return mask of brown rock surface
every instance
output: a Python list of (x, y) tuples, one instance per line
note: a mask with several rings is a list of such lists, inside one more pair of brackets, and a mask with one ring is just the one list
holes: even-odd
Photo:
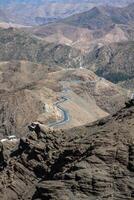
[(133, 135), (134, 123), (134, 109), (133, 102), (129, 102), (129, 107), (128, 107), (122, 109), (111, 117), (108, 117), (100, 121), (84, 126), (64, 131), (41, 133), (40, 139), (37, 139), (36, 133), (30, 133), (27, 138), (22, 138), (16, 150), (12, 151), (8, 159), (6, 160), (7, 164), (0, 172), (0, 199), (4, 199), (15, 200), (19, 199), (24, 200), (30, 199), (35, 200), (47, 199), (58, 200), (72, 200), (70, 199), (79, 200), (95, 200), (99, 199), (110, 200), (132, 200), (134, 197), (134, 188), (133, 184), (134, 180), (134, 139)]

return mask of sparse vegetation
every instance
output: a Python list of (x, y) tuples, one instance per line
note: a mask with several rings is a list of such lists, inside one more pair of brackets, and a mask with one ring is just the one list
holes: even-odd
[(105, 78), (115, 83), (133, 78), (134, 76), (134, 62), (133, 64), (134, 56), (134, 41), (130, 41), (132, 42), (126, 42), (114, 44), (107, 46), (102, 47), (97, 54), (97, 57), (96, 54), (96, 50), (87, 55), (87, 59), (86, 63), (88, 66), (86, 66), (90, 69), (93, 69), (96, 73), (96, 74)]
[[(50, 66), (54, 66), (56, 65), (64, 67), (74, 67), (78, 65), (79, 65), (79, 63), (77, 59), (74, 63), (75, 58), (80, 57), (81, 55), (80, 51), (72, 48), (66, 45), (55, 44), (53, 43), (48, 43), (44, 41), (38, 39), (31, 35), (24, 32), (22, 32), (16, 29), (8, 28), (10, 29), (1, 29), (0, 32), (0, 59), (1, 61), (20, 60), (27, 60), (33, 62), (41, 63), (45, 63)], [(70, 54), (70, 59), (69, 57)]]

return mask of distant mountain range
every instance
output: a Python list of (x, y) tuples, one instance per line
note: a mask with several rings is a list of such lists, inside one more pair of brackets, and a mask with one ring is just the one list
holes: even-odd
[[(134, 2), (134, 0), (121, 0), (117, 1), (113, 0), (109, 1), (110, 0), (94, 0), (96, 1), (90, 0), (86, 0), (82, 1), (78, 0), (31, 0), (21, 0), (23, 1), (17, 0), (1, 0), (0, 3), (0, 7), (4, 8), (3, 10), (4, 14), (3, 14), (10, 22), (19, 24), (28, 25), (47, 24), (47, 23), (56, 21), (62, 18), (64, 18), (76, 13), (78, 13), (86, 11), (92, 8), (97, 5), (104, 5), (123, 6), (130, 3)], [(0, 10), (0, 14), (1, 16), (1, 12)]]
[(134, 3), (127, 6), (128, 7), (118, 8), (105, 6), (99, 7), (95, 7), (89, 11), (84, 12), (84, 13), (77, 14), (66, 19), (62, 22), (72, 25), (87, 28), (92, 29), (105, 28), (113, 24), (130, 24), (134, 23)]
[(5, 13), (1, 8), (0, 10), (0, 23), (1, 21), (4, 22), (8, 22), (9, 20)]
[(57, 23), (50, 23), (52, 24), (36, 27), (31, 29), (31, 32), (37, 36), (40, 37), (47, 42), (51, 41), (52, 42), (70, 46), (83, 52), (83, 57), (80, 58), (80, 65), (92, 70), (98, 75), (103, 77), (115, 83), (127, 80), (134, 77), (134, 73), (133, 69), (134, 67), (133, 63), (134, 55), (133, 51), (134, 43), (134, 3), (125, 7), (119, 8), (108, 6), (101, 6), (92, 8), (88, 11), (71, 16)]
[[(0, 31), (1, 44), (0, 49), (0, 59), (4, 61), (14, 59), (21, 60), (25, 59), (31, 61), (44, 63), (50, 66), (71, 67), (85, 67), (92, 70), (99, 75), (115, 83), (127, 80), (134, 77), (133, 66), (133, 62), (134, 24), (134, 3), (124, 7), (100, 6), (92, 8), (88, 11), (70, 16), (55, 23), (51, 23), (48, 25), (37, 26), (26, 29), (24, 28), (24, 32), (20, 31), (14, 30), (8, 30)], [(1, 11), (0, 19), (8, 20), (2, 10)], [(27, 36), (25, 31), (29, 31)], [(8, 44), (12, 48), (8, 49)], [(7, 40), (11, 37), (11, 41)]]
[[(69, 89), (71, 101), (65, 108), (69, 111), (72, 120), (70, 127), (87, 123), (87, 122), (98, 119), (98, 116), (104, 117), (104, 110), (108, 113), (113, 113), (123, 105), (127, 95), (127, 91), (108, 81), (116, 83), (121, 82), (125, 85), (129, 78), (133, 79), (134, 75), (133, 65), (134, 55), (133, 51), (134, 47), (134, 4), (121, 8), (117, 7), (102, 5), (93, 7), (87, 11), (70, 16), (65, 19), (60, 19), (70, 12), (70, 8), (74, 8), (72, 15), (78, 8), (83, 9), (81, 5), (85, 5), (86, 10), (86, 5), (92, 5), (85, 3), (66, 4), (60, 3), (50, 3), (40, 7), (32, 4), (11, 4), (0, 11), (0, 68), (0, 107), (2, 111), (0, 114), (0, 131), (4, 136), (10, 131), (19, 135), (25, 133), (28, 122), (32, 120), (37, 121), (49, 122), (49, 119), (53, 120), (57, 117), (54, 110), (53, 103), (57, 101), (57, 97), (63, 92)], [(8, 22), (12, 26), (10, 22), (29, 24), (36, 24), (34, 16), (38, 16), (38, 20), (44, 19), (44, 8), (50, 8), (49, 13), (45, 10), (47, 18), (51, 15), (54, 19), (58, 16), (58, 22), (49, 23), (48, 25), (35, 26), (19, 28), (17, 27), (4, 28), (2, 21)], [(45, 119), (43, 110), (48, 109), (48, 105), (51, 105), (49, 113), (45, 112)], [(91, 110), (94, 112), (91, 117)], [(81, 113), (81, 119), (78, 113)], [(19, 115), (16, 113), (20, 110)], [(62, 14), (58, 15), (60, 11)], [(68, 11), (66, 14), (66, 8)]]
[[(25, 0), (0, 1), (0, 118), (0, 199), (7, 200), (40, 200), (44, 199), (59, 200), (92, 200), (123, 200), (134, 200), (134, 142), (133, 138), (134, 120), (134, 42), (134, 3), (127, 5), (130, 1), (120, 0), (87, 0), (82, 1), (78, 0), (70, 1), (62, 0), (49, 1), (41, 0), (37, 1)], [(111, 5), (103, 5), (108, 3)]]

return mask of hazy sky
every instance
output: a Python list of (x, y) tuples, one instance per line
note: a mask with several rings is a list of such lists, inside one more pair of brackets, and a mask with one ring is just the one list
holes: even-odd
[(63, 3), (67, 2), (65, 3), (70, 2), (77, 2), (82, 3), (82, 2), (97, 3), (108, 3), (106, 4), (115, 3), (120, 3), (118, 4), (123, 3), (129, 3), (134, 2), (134, 0), (0, 0), (0, 4), (2, 5), (10, 3), (27, 3), (38, 4), (48, 2), (65, 2)]

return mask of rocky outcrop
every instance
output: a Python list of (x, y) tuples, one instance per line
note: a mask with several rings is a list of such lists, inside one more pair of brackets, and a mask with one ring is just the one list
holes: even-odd
[(0, 141), (0, 170), (3, 170), (6, 164), (5, 162), (3, 152), (4, 154), (3, 149), (3, 145)]
[(16, 199), (27, 200), (29, 199), (36, 200), (46, 199), (51, 200), (90, 200), (88, 199), (95, 200), (99, 199), (102, 200), (132, 200), (134, 197), (134, 188), (133, 184), (134, 180), (134, 140), (133, 136), (134, 116), (134, 106), (132, 105), (122, 109), (111, 117), (108, 117), (100, 121), (85, 126), (64, 131), (43, 131), (40, 136), (35, 132), (28, 134), (27, 138), (21, 138), (18, 147), (12, 152), (7, 160), (7, 165), (0, 173), (0, 199), (18, 200)]

